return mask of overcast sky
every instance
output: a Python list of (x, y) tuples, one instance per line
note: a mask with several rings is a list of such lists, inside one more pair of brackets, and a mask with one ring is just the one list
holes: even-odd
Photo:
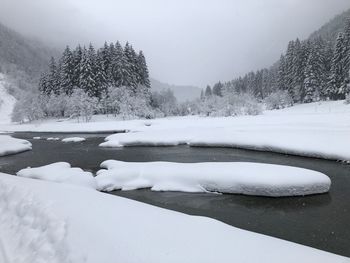
[(67, 44), (73, 45), (91, 42), (99, 46), (106, 40), (114, 42), (118, 40), (124, 43), (128, 40), (137, 50), (142, 49), (146, 56), (151, 76), (165, 82), (173, 84), (190, 84), (201, 86), (221, 80), (228, 80), (248, 71), (271, 65), (285, 48), (289, 40), (299, 37), (303, 39), (333, 17), (350, 7), (350, 0), (55, 0), (0, 0), (0, 21), (10, 27), (22, 33), (40, 38), (46, 42), (63, 46)]

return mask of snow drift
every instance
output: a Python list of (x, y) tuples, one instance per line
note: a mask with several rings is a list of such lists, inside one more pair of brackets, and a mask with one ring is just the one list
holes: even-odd
[(14, 138), (8, 135), (0, 135), (0, 156), (2, 156), (14, 154), (30, 150), (32, 149), (32, 144), (28, 141), (20, 139)]
[[(73, 260), (67, 241), (67, 224), (65, 220), (57, 218), (47, 201), (37, 199), (34, 194), (27, 189), (22, 187), (17, 187), (16, 184), (6, 182), (1, 178), (0, 182), (0, 211), (1, 215), (0, 220), (0, 262), (5, 263), (49, 262), (51, 263), (74, 262), (83, 262), (76, 259)], [(8, 177), (8, 176), (0, 173), (0, 177)], [(18, 180), (18, 184), (23, 183)]]
[(62, 142), (81, 142), (86, 141), (86, 139), (81, 137), (68, 137), (70, 138), (66, 138), (62, 139)]
[(21, 170), (17, 172), (17, 176), (43, 180), (56, 182), (60, 183), (73, 184), (89, 188), (96, 189), (96, 184), (95, 179), (92, 174), (92, 173), (84, 171), (80, 168), (72, 168), (70, 164), (65, 162), (59, 162), (35, 168), (26, 168)]
[(266, 196), (296, 196), (323, 193), (328, 192), (331, 184), (329, 177), (319, 172), (300, 168), (278, 165), (255, 163), (227, 162), (203, 163), (184, 163), (156, 162), (140, 163), (109, 160), (102, 163), (100, 167), (108, 168), (98, 171), (96, 179), (99, 190), (106, 191), (110, 191), (118, 189), (125, 190), (130, 190), (142, 188), (150, 188), (155, 191), (210, 192), (214, 192)]
[[(239, 229), (209, 218), (195, 216), (191, 216), (126, 199), (71, 185), (59, 184), (1, 174), (0, 207), (1, 212), (0, 225), (0, 261), (6, 263), (10, 263), (19, 258), (18, 263), (31, 262), (54, 262), (95, 263), (116, 261), (132, 263), (197, 262), (207, 263), (218, 262), (241, 262), (258, 263), (262, 262), (277, 263), (283, 262), (288, 263), (343, 263), (350, 262), (347, 258), (294, 243)], [(49, 212), (44, 208), (48, 206), (51, 208)]]

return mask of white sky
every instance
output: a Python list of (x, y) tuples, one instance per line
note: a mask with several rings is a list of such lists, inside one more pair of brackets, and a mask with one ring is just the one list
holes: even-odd
[(151, 76), (165, 82), (173, 84), (190, 84), (202, 86), (221, 80), (229, 80), (248, 71), (271, 65), (286, 48), (288, 41), (297, 37), (304, 38), (337, 14), (350, 8), (350, 0), (113, 0), (0, 0), (0, 22), (20, 32), (60, 46), (92, 42), (99, 46), (105, 41), (130, 41), (137, 50), (142, 49), (145, 53)]

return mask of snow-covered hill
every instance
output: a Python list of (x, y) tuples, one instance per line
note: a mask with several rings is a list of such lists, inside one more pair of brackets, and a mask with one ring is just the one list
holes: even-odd
[(0, 124), (6, 124), (11, 123), (11, 117), (12, 113), (16, 100), (13, 96), (8, 93), (6, 87), (8, 84), (5, 77), (6, 76), (1, 73), (0, 74)]

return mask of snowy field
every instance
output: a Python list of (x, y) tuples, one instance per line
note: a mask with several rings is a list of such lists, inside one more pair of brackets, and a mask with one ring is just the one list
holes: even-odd
[(192, 262), (235, 262), (304, 263), (341, 263), (350, 262), (350, 259), (297, 244), (271, 237), (239, 229), (209, 218), (188, 215), (159, 208), (127, 199), (101, 193), (87, 188), (16, 177), (0, 173), (0, 233), (0, 262), (8, 263), (47, 262), (97, 263), (110, 261), (135, 263)]

